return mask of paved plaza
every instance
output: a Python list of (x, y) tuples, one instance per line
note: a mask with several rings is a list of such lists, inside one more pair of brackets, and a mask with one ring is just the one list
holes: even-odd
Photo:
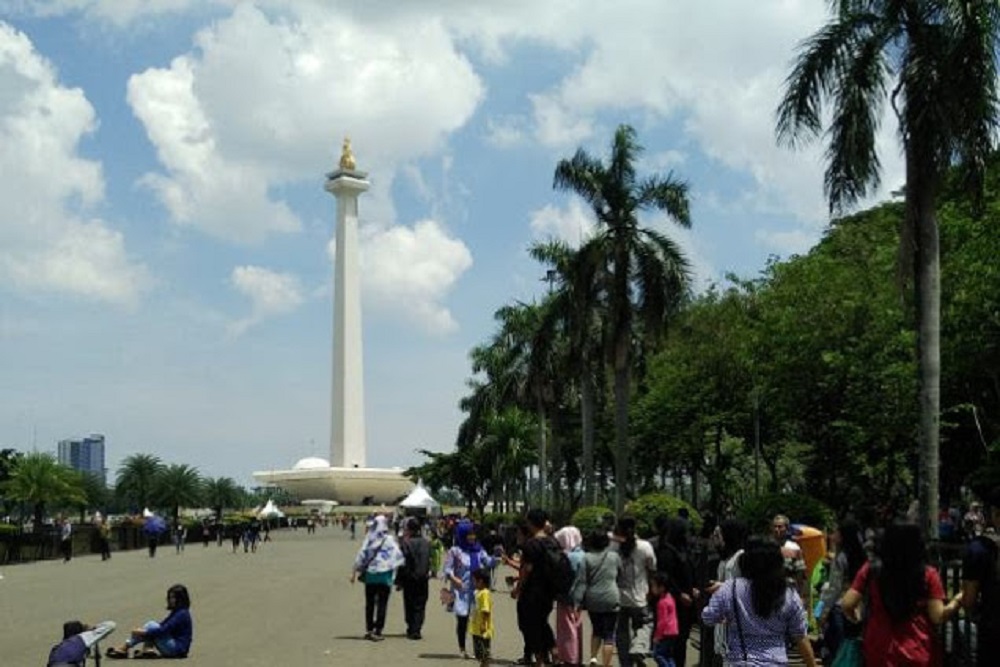
[[(144, 621), (165, 617), (165, 590), (176, 582), (189, 586), (196, 632), (190, 658), (183, 664), (222, 667), (276, 666), (305, 667), (332, 665), (473, 664), (459, 660), (453, 617), (438, 604), (438, 586), (433, 584), (422, 641), (405, 639), (401, 593), (392, 592), (384, 642), (374, 643), (363, 640), (363, 585), (349, 583), (351, 562), (360, 543), (336, 526), (308, 535), (304, 529), (272, 531), (272, 541), (261, 546), (256, 554), (232, 553), (228, 540), (223, 546), (188, 544), (184, 554), (176, 555), (173, 546), (162, 546), (153, 560), (143, 551), (118, 552), (106, 563), (94, 555), (77, 557), (67, 564), (59, 560), (5, 567), (0, 572), (0, 665), (35, 667), (44, 664), (49, 648), (59, 640), (63, 621), (77, 618), (89, 622), (113, 620), (120, 626), (103, 646), (123, 642), (129, 629)], [(496, 664), (511, 664), (520, 654), (520, 636), (516, 627), (514, 604), (507, 594), (498, 592), (494, 598), (497, 609)], [(105, 660), (106, 665), (121, 662)]]

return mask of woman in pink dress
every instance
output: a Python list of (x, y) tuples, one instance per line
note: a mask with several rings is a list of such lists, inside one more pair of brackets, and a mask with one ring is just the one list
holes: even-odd
[[(580, 613), (576, 610), (571, 600), (557, 600), (556, 607), (556, 650), (559, 661), (565, 665), (581, 665), (581, 633), (582, 621)], [(582, 547), (582, 535), (578, 528), (571, 526), (566, 526), (557, 531), (554, 536), (559, 545), (566, 553), (575, 575), (579, 572), (584, 554)]]

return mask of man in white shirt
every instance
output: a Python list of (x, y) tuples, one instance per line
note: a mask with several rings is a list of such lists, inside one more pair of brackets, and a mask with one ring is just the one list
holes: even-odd
[(789, 585), (794, 587), (798, 591), (801, 598), (806, 600), (806, 565), (801, 547), (791, 538), (790, 529), (790, 522), (787, 516), (779, 514), (772, 519), (772, 533), (775, 540), (781, 548), (781, 552), (785, 562), (785, 570)]
[(620, 518), (614, 530), (614, 539), (610, 548), (618, 550), (622, 563), (618, 578), (620, 597), (620, 607), (616, 641), (620, 667), (631, 667), (635, 664), (641, 664), (644, 657), (650, 653), (650, 641), (652, 620), (648, 612), (649, 579), (656, 571), (656, 557), (652, 545), (647, 541), (636, 536), (636, 520), (628, 516)]

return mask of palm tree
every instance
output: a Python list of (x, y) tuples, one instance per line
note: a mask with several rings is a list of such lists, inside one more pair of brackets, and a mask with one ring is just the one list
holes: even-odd
[(221, 521), (225, 509), (238, 507), (242, 500), (242, 490), (234, 480), (228, 477), (219, 477), (217, 478), (207, 478), (204, 482), (202, 493), (202, 497), (206, 505), (215, 511), (217, 519)]
[(108, 500), (108, 489), (101, 475), (92, 472), (72, 471), (76, 479), (76, 484), (81, 492), (81, 498), (77, 504), (80, 514), (80, 523), (84, 523), (86, 510), (90, 508), (99, 509), (105, 508)]
[(596, 390), (594, 360), (598, 358), (602, 334), (600, 322), (603, 305), (601, 299), (602, 282), (605, 278), (599, 259), (600, 245), (592, 240), (575, 251), (563, 242), (553, 240), (533, 245), (529, 250), (532, 257), (551, 266), (559, 286), (551, 296), (546, 318), (542, 325), (545, 335), (555, 339), (557, 330), (564, 332), (568, 343), (567, 353), (578, 373), (582, 436), (582, 450), (585, 505), (594, 505), (594, 447)]
[(154, 481), (151, 497), (157, 507), (170, 508), (173, 521), (177, 523), (180, 507), (192, 507), (200, 504), (202, 497), (203, 483), (197, 469), (185, 464), (170, 464), (160, 471)]
[(633, 128), (621, 124), (614, 133), (609, 161), (605, 163), (579, 148), (571, 159), (559, 161), (555, 171), (554, 185), (556, 189), (573, 191), (585, 200), (596, 216), (598, 229), (593, 241), (595, 254), (608, 276), (607, 294), (609, 337), (608, 355), (614, 372), (615, 426), (615, 507), (619, 513), (624, 507), (629, 469), (628, 414), (631, 385), (631, 363), (636, 321), (641, 322), (648, 335), (656, 336), (664, 328), (665, 320), (686, 292), (689, 281), (688, 263), (678, 245), (665, 234), (639, 224), (639, 212), (652, 209), (661, 211), (682, 227), (690, 227), (687, 185), (670, 174), (639, 179), (634, 164), (642, 151)]
[(78, 477), (73, 470), (58, 463), (52, 454), (33, 452), (25, 454), (17, 459), (7, 481), (3, 483), (3, 493), (11, 499), (32, 505), (34, 531), (41, 530), (45, 507), (52, 504), (75, 504), (86, 502)]
[(149, 506), (155, 480), (164, 467), (163, 463), (156, 455), (144, 454), (133, 454), (123, 460), (117, 472), (116, 479), (116, 492), (134, 511), (141, 511)]
[[(975, 195), (981, 194), (986, 159), (994, 145), (998, 111), (996, 49), (1000, 28), (1000, 6), (995, 2), (960, 0), (838, 0), (829, 23), (803, 43), (778, 109), (777, 132), (779, 140), (793, 147), (822, 133), (828, 136), (825, 190), (832, 212), (837, 214), (879, 187), (880, 163), (876, 147), (876, 135), (887, 96), (898, 120), (906, 173), (904, 218), (902, 222), (900, 252), (902, 275), (912, 270), (919, 380), (919, 500), (922, 525), (928, 536), (935, 536), (938, 507), (940, 388), (940, 259), (936, 196), (950, 167), (960, 165), (966, 187)], [(830, 125), (824, 132), (824, 106), (830, 107)]]

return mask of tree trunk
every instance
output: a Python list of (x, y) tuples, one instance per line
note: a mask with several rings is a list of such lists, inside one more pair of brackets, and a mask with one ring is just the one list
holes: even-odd
[(591, 506), (595, 504), (594, 487), (594, 393), (593, 379), (589, 369), (589, 364), (584, 363), (584, 369), (581, 375), (581, 410), (582, 432), (583, 471), (584, 481), (584, 505)]
[(628, 395), (629, 391), (628, 342), (627, 338), (616, 342), (616, 354), (614, 375), (615, 415), (615, 512), (619, 515), (623, 514), (627, 493), (627, 484), (629, 465), (628, 436)]
[(537, 405), (539, 428), (539, 504), (540, 508), (547, 508), (547, 485), (548, 479), (547, 470), (548, 466), (547, 445), (546, 418), (544, 403), (540, 395), (537, 399)]
[(940, 462), (939, 457), (940, 381), (940, 303), (941, 299), (939, 234), (934, 203), (934, 179), (921, 165), (927, 162), (918, 158), (920, 151), (911, 145), (907, 153), (906, 223), (912, 232), (918, 368), (919, 382), (919, 481), (918, 496), (921, 526), (927, 539), (936, 539), (939, 497)]

